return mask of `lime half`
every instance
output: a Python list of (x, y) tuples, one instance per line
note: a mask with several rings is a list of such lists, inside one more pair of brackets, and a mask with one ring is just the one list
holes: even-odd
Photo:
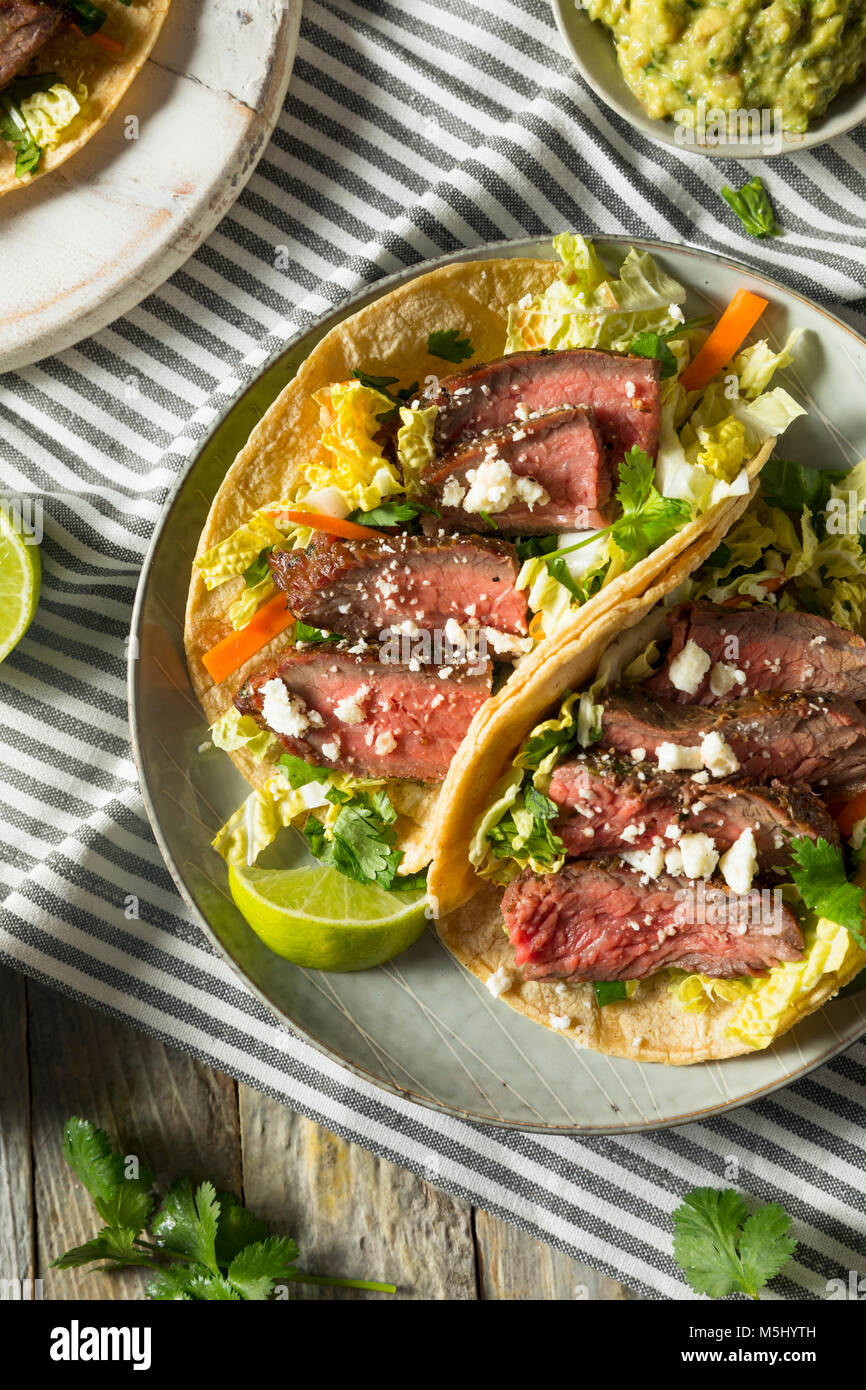
[(426, 921), (427, 896), (424, 890), (398, 893), (354, 882), (329, 865), (283, 870), (229, 867), (229, 885), (233, 899), (251, 927), (271, 950), (296, 964), (311, 969), (339, 972), (364, 970), (392, 958), (412, 945), (423, 932)]
[(41, 567), (38, 547), (33, 543), (28, 544), (25, 535), (13, 522), (4, 506), (0, 503), (0, 662), (6, 658), (26, 631), (34, 615), (39, 599)]

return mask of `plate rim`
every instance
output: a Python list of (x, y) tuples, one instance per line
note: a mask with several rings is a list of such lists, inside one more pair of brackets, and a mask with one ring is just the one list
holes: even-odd
[[(289, 1017), (265, 989), (254, 982), (217, 935), (195, 901), (165, 837), (141, 751), (137, 649), (150, 574), (166, 526), (194, 466), (216, 432), (254, 386), (284, 356), (293, 351), (313, 332), (324, 333), (366, 304), (440, 266), (502, 255), (538, 254), (539, 245), (552, 245), (552, 235), (503, 240), (462, 249), (407, 266), (357, 290), (269, 351), (244, 382), (224, 402), (190, 452), (168, 496), (148, 546), (137, 583), (129, 633), (126, 686), (131, 748), (141, 796), (155, 840), (176, 888), (199, 929), (244, 988), (263, 1004), (281, 1025), (321, 1055), (375, 1089), (434, 1112), (479, 1126), (530, 1133), (600, 1137), (665, 1130), (733, 1111), (787, 1087), (838, 1056), (866, 1036), (866, 1014), (853, 1035), (833, 1042), (827, 1049), (783, 1077), (738, 1096), (669, 1118), (600, 1125), (551, 1124), (491, 1117), (462, 1106), (431, 1099), (380, 1078), (306, 1030)], [(866, 346), (866, 337), (817, 301), (785, 286), (781, 281), (731, 257), (684, 242), (601, 234), (591, 236), (597, 247), (631, 245), (643, 250), (687, 255), (698, 262), (708, 260), (725, 269), (746, 274), (822, 315), (853, 338), (861, 348)]]
[(641, 108), (638, 112), (631, 110), (623, 98), (627, 93), (641, 104), (617, 69), (617, 78), (624, 88), (622, 97), (598, 76), (582, 56), (569, 27), (576, 11), (579, 22), (601, 25), (601, 21), (591, 19), (576, 0), (550, 0), (557, 29), (570, 57), (583, 80), (604, 103), (630, 125), (658, 144), (681, 154), (717, 159), (751, 160), (790, 157), (846, 135), (866, 120), (866, 81), (861, 79), (862, 92), (858, 114), (850, 114), (850, 118), (825, 114), (813, 128), (803, 133), (802, 139), (791, 143), (779, 150), (769, 150), (727, 141), (714, 146), (679, 146), (669, 132), (673, 123), (666, 118), (653, 118)]

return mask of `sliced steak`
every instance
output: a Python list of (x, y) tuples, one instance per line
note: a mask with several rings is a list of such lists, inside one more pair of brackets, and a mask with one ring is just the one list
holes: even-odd
[(426, 630), (444, 629), (449, 618), (466, 625), (488, 626), (502, 633), (522, 635), (527, 633), (527, 603), (525, 594), (514, 588), (519, 568), (514, 547), (503, 542), (481, 538), (397, 536), (383, 540), (373, 537), (368, 541), (344, 541), (322, 533), (303, 551), (277, 551), (267, 559), (276, 582), (286, 593), (293, 614), (315, 627), (348, 635), (373, 636), (386, 629), (407, 624)]
[[(289, 650), (275, 666), (249, 677), (234, 698), (235, 707), (275, 734), (288, 751), (309, 762), (364, 776), (442, 781), (477, 709), (491, 693), (492, 673), (489, 664), (483, 674), (471, 675), (452, 667), (423, 667), (416, 671), (405, 665), (379, 663), (374, 654), (358, 655), (341, 645)], [(443, 680), (439, 671), (450, 672)]]
[(636, 445), (654, 459), (658, 448), (661, 411), (660, 394), (660, 363), (655, 359), (580, 349), (519, 353), (473, 367), (440, 381), (435, 437), (440, 452), (489, 430), (499, 430), (524, 415), (581, 406), (591, 408), (615, 468), (629, 449)]
[(612, 472), (607, 453), (591, 412), (578, 408), (555, 411), (511, 424), (454, 447), (426, 469), (421, 481), (426, 501), (440, 513), (444, 524), (479, 530), (493, 529), (480, 513), (487, 512), (501, 531), (523, 534), (548, 534), (563, 531), (599, 528), (611, 519)]
[(0, 6), (0, 89), (28, 67), (55, 32), (70, 18), (70, 12), (62, 5), (42, 3), (37, 0), (5, 0)]
[(717, 732), (731, 746), (740, 764), (739, 773), (753, 781), (766, 781), (777, 777), (811, 784), (822, 791), (866, 782), (866, 716), (854, 702), (835, 696), (788, 693), (751, 695), (719, 703), (710, 708), (677, 704), (634, 687), (615, 689), (605, 697), (602, 725), (602, 743), (624, 754), (643, 749), (648, 760), (653, 761), (662, 742), (684, 747), (699, 747), (706, 732)]
[(665, 875), (652, 882), (617, 859), (577, 860), (553, 875), (537, 875), (527, 869), (507, 889), (501, 902), (505, 925), (525, 978), (535, 980), (609, 981), (645, 978), (668, 966), (725, 978), (763, 974), (775, 965), (802, 959), (804, 941), (796, 918), (777, 896), (772, 907), (758, 892), (738, 897), (722, 885), (697, 885)]
[(707, 603), (680, 603), (669, 616), (671, 644), (661, 669), (645, 683), (648, 691), (684, 703), (713, 704), (720, 698), (711, 687), (712, 668), (702, 677), (694, 691), (679, 689), (670, 667), (690, 641), (715, 663), (721, 663), (744, 677), (729, 691), (730, 695), (769, 691), (825, 692), (857, 700), (866, 699), (866, 640), (820, 616), (798, 611), (781, 611), (767, 605), (738, 609)]
[(680, 833), (703, 833), (711, 837), (720, 855), (729, 849), (745, 829), (754, 831), (760, 872), (790, 863), (790, 841), (799, 835), (839, 844), (839, 830), (819, 797), (805, 788), (786, 789), (778, 780), (764, 787), (740, 778), (702, 785), (681, 773), (664, 773), (630, 764), (614, 753), (595, 752), (559, 765), (553, 774), (547, 795), (564, 811), (555, 827), (570, 856), (650, 849), (654, 844), (670, 848), (675, 840), (665, 833), (673, 826)]

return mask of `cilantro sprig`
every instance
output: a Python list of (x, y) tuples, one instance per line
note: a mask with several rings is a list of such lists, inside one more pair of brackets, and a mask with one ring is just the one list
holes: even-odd
[(460, 338), (457, 329), (432, 331), (428, 338), (427, 347), (428, 353), (451, 363), (458, 364), (473, 356), (474, 350), (471, 341), (467, 338)]
[(175, 1182), (157, 1203), (152, 1172), (139, 1165), (135, 1176), (127, 1176), (128, 1159), (113, 1148), (105, 1132), (79, 1117), (71, 1117), (64, 1127), (62, 1153), (92, 1198), (104, 1225), (94, 1238), (53, 1260), (53, 1268), (76, 1268), (99, 1261), (103, 1271), (131, 1266), (148, 1267), (154, 1274), (146, 1289), (149, 1299), (164, 1301), (265, 1301), (271, 1296), (277, 1281), (334, 1285), (394, 1293), (395, 1285), (307, 1274), (296, 1269), (297, 1245), (289, 1236), (270, 1236), (265, 1222), (239, 1203), (232, 1193), (220, 1192), (208, 1180), (195, 1187), (187, 1177)]
[(788, 1235), (792, 1220), (780, 1205), (772, 1203), (760, 1207), (750, 1214), (742, 1195), (732, 1189), (719, 1190), (703, 1186), (689, 1192), (674, 1213), (674, 1255), (694, 1292), (719, 1299), (739, 1291), (757, 1300), (760, 1289), (783, 1268), (795, 1251), (797, 1242)]
[(756, 176), (735, 191), (725, 184), (720, 193), (742, 223), (747, 233), (756, 238), (782, 235), (781, 229), (776, 221), (772, 205), (760, 177)]
[(43, 149), (37, 142), (27, 122), (20, 103), (28, 97), (38, 92), (46, 92), (60, 80), (54, 72), (17, 78), (5, 86), (0, 96), (0, 139), (11, 144), (15, 153), (15, 174), (18, 179), (23, 179), (35, 173), (42, 159)]
[(683, 337), (695, 329), (707, 326), (713, 322), (712, 316), (707, 315), (691, 319), (685, 319), (674, 328), (663, 333), (648, 330), (639, 332), (629, 345), (629, 352), (635, 355), (658, 359), (661, 364), (660, 376), (664, 381), (677, 373), (677, 359), (667, 345), (670, 340)]
[(381, 789), (345, 791), (332, 786), (325, 795), (330, 804), (341, 807), (330, 829), (315, 817), (310, 817), (303, 831), (313, 854), (323, 863), (332, 865), (347, 877), (363, 884), (376, 884), (386, 890), (409, 891), (425, 885), (426, 875), (396, 876), (403, 854), (395, 848), (396, 834), (394, 827), (397, 814), (386, 793)]
[(863, 932), (864, 920), (864, 893), (862, 888), (848, 880), (842, 849), (838, 846), (832, 846), (822, 838), (815, 841), (805, 835), (792, 839), (792, 854), (795, 862), (789, 872), (805, 904), (820, 916), (845, 928), (857, 945), (866, 949)]
[(394, 393), (391, 388), (399, 382), (397, 377), (372, 374), (361, 369), (354, 369), (352, 375), (361, 385), (377, 391), (393, 403), (390, 409), (375, 417), (380, 423), (388, 424), (397, 419), (401, 405), (406, 405), (418, 392), (420, 384), (416, 381)]
[(559, 814), (559, 807), (529, 781), (515, 807), (507, 812), (497, 824), (490, 829), (488, 837), (491, 855), (496, 858), (509, 858), (515, 855), (515, 843), (519, 840), (519, 856), (540, 864), (551, 865), (566, 851), (563, 842), (554, 832), (552, 824)]
[(593, 543), (602, 535), (608, 535), (622, 553), (624, 568), (629, 568), (669, 539), (691, 517), (691, 508), (685, 500), (664, 497), (655, 486), (653, 461), (641, 449), (634, 447), (629, 450), (620, 466), (616, 497), (622, 509), (622, 515), (607, 527), (592, 533), (580, 542), (550, 552), (542, 558), (548, 565)]

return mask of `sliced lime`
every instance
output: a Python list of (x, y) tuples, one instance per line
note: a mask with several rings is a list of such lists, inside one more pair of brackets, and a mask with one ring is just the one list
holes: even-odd
[(413, 944), (425, 929), (427, 900), (425, 891), (398, 893), (354, 882), (329, 865), (284, 870), (229, 867), (229, 885), (233, 899), (253, 930), (271, 950), (300, 966), (320, 970), (342, 972), (363, 970), (390, 959)]
[(36, 610), (40, 591), (41, 569), (39, 550), (12, 520), (4, 506), (0, 505), (0, 662), (6, 658), (27, 630)]

